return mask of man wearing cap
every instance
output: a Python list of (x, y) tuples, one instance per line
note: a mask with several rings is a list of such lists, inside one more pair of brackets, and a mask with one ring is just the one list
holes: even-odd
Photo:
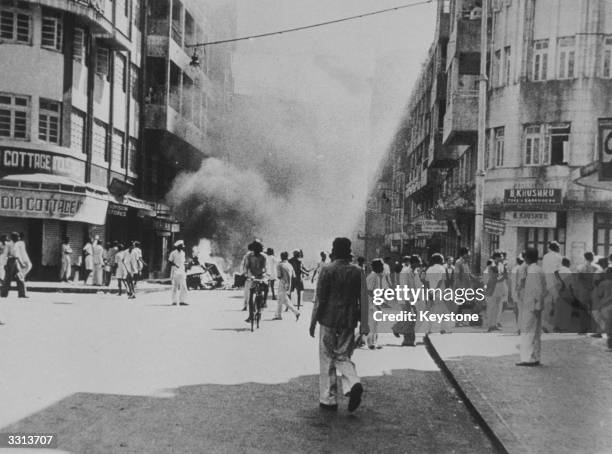
[(187, 292), (185, 262), (184, 242), (183, 240), (179, 240), (174, 243), (175, 248), (171, 253), (168, 259), (168, 263), (171, 265), (172, 294), (172, 305), (176, 305), (187, 306), (186, 300)]
[(367, 300), (364, 273), (355, 265), (351, 264), (351, 241), (347, 238), (336, 238), (333, 242), (332, 252), (333, 262), (322, 268), (318, 282), (309, 333), (314, 338), (317, 321), (320, 326), (319, 348), (320, 370), (319, 386), (320, 396), (320, 409), (334, 411), (338, 409), (337, 396), (337, 371), (341, 373), (342, 389), (344, 394), (349, 397), (348, 411), (352, 412), (357, 409), (361, 401), (363, 387), (357, 374), (355, 366), (351, 359), (355, 346), (355, 330), (361, 318), (360, 330), (362, 334), (368, 334), (367, 317)]
[(544, 332), (548, 332), (554, 330), (554, 314), (555, 306), (559, 298), (559, 293), (562, 283), (559, 274), (562, 264), (562, 257), (559, 252), (560, 248), (560, 244), (556, 241), (549, 242), (548, 251), (542, 258), (542, 268), (546, 279), (547, 293), (544, 303), (542, 318), (542, 324)]

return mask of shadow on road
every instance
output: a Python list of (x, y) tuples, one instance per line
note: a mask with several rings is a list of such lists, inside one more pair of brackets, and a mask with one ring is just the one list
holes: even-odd
[(363, 380), (366, 391), (361, 408), (352, 416), (346, 410), (347, 398), (341, 398), (339, 412), (326, 412), (318, 408), (318, 377), (313, 375), (299, 377), (280, 384), (247, 383), (235, 385), (204, 384), (178, 388), (170, 397), (132, 396), (83, 393), (74, 394), (35, 414), (1, 430), (1, 432), (52, 432), (58, 434), (59, 448), (77, 453), (148, 453), (257, 452), (274, 453), (331, 452), (335, 453), (406, 452), (420, 452), (489, 453), (494, 448), (438, 371), (399, 370), (379, 377), (370, 377)]

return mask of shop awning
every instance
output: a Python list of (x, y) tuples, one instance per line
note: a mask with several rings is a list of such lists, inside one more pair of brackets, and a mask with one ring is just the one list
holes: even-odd
[(580, 177), (573, 182), (579, 185), (591, 189), (595, 189), (608, 191), (612, 191), (612, 181), (599, 181), (599, 174), (600, 173), (596, 172), (589, 175)]
[(0, 215), (14, 217), (54, 219), (100, 225), (104, 224), (108, 203), (108, 193), (85, 183), (68, 177), (48, 174), (21, 174), (6, 176), (0, 179)]
[(129, 195), (126, 195), (122, 197), (115, 197), (111, 200), (113, 204), (120, 205), (125, 207), (132, 208), (139, 210), (143, 215), (153, 217), (156, 215), (155, 207), (155, 203), (151, 202)]

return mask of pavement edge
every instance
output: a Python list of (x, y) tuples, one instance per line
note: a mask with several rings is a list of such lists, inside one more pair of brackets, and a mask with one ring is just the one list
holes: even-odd
[(468, 410), (492, 442), (497, 453), (504, 454), (510, 453), (500, 438), (486, 420), (481, 413), (476, 407), (452, 372), (441, 357), (432, 342), (429, 336), (424, 336), (424, 341), (427, 351), (456, 391), (459, 396), (465, 404)]

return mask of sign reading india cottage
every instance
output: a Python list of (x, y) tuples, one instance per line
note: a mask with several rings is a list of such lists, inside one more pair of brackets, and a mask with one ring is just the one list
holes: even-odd
[(560, 205), (562, 201), (562, 196), (561, 189), (555, 188), (519, 188), (515, 189), (506, 189), (504, 193), (504, 204), (513, 205)]
[(41, 151), (16, 148), (0, 148), (0, 171), (10, 173), (20, 172), (29, 173), (45, 173), (71, 176), (75, 178), (81, 178), (84, 174), (84, 163), (71, 157)]

